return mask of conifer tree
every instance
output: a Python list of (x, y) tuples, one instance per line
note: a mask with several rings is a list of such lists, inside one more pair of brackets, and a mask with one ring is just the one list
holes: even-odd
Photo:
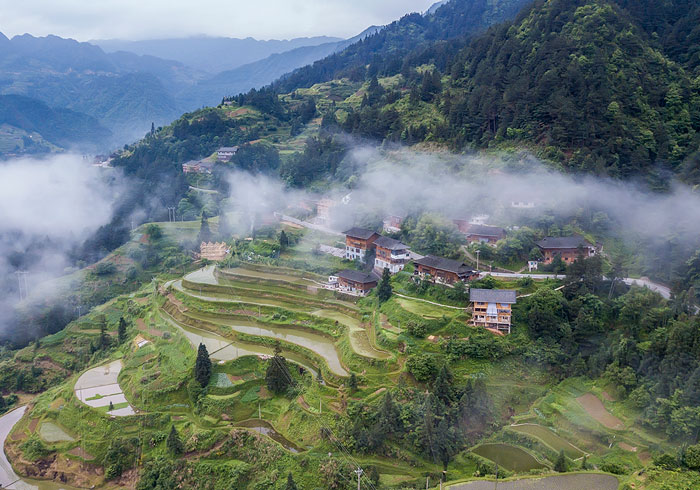
[(565, 455), (563, 450), (561, 450), (555, 462), (554, 466), (554, 470), (558, 472), (566, 472), (568, 468), (567, 467), (567, 463)]
[(211, 376), (212, 364), (206, 347), (202, 342), (199, 345), (195, 366), (195, 379), (199, 382), (202, 387), (206, 387), (209, 382)]
[(283, 229), (280, 234), (279, 241), (280, 246), (281, 250), (285, 250), (289, 245), (289, 239), (287, 235)]
[(287, 365), (286, 360), (281, 354), (281, 349), (278, 343), (275, 347), (275, 351), (274, 356), (269, 359), (266, 374), (266, 382), (268, 389), (274, 393), (279, 394), (285, 392), (293, 383), (290, 372)]
[(218, 234), (220, 239), (225, 241), (230, 238), (231, 232), (231, 226), (226, 213), (222, 211), (219, 216), (218, 227)]
[(348, 383), (348, 385), (351, 391), (354, 392), (357, 390), (358, 384), (357, 377), (354, 372), (351, 372), (350, 377)]
[(114, 410), (114, 406), (112, 401), (110, 401), (109, 404), (108, 411), (110, 411)]
[(206, 214), (207, 213), (202, 213), (201, 221), (200, 230), (198, 234), (198, 244), (204, 242), (210, 242), (212, 238), (211, 232)]
[(166, 441), (166, 445), (168, 449), (172, 454), (177, 455), (182, 454), (184, 447), (179, 435), (174, 425), (172, 425), (171, 430), (168, 436)]
[(124, 343), (126, 339), (126, 331), (127, 325), (125, 319), (122, 317), (120, 317), (118, 328), (118, 340), (120, 344)]
[(298, 488), (294, 480), (291, 472), (289, 472), (288, 475), (287, 482), (284, 490), (298, 490)]
[(388, 268), (384, 268), (380, 282), (377, 291), (377, 296), (380, 303), (383, 303), (390, 299), (393, 293), (392, 287), (390, 281), (390, 274)]
[(452, 375), (444, 364), (438, 374), (433, 385), (433, 392), (437, 398), (446, 403), (450, 402), (452, 398), (452, 386), (451, 388)]

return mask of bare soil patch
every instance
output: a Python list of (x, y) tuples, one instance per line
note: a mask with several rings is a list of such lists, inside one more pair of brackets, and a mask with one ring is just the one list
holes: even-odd
[(38, 425), (39, 421), (39, 419), (35, 419), (37, 418), (31, 420), (28, 427), (30, 432), (33, 433), (34, 433)]
[(310, 408), (308, 404), (303, 397), (304, 396), (299, 396), (297, 400), (300, 405), (306, 410), (310, 410)]
[(622, 449), (629, 452), (637, 452), (637, 447), (632, 446), (624, 442), (617, 443), (619, 444), (617, 445)]
[(68, 454), (75, 456), (87, 461), (89, 460), (93, 460), (95, 457), (89, 453), (85, 451), (80, 447), (76, 447), (67, 452), (69, 453)]
[(602, 391), (601, 395), (604, 400), (609, 401), (616, 401), (616, 399), (606, 391)]
[(625, 427), (622, 421), (607, 411), (602, 402), (596, 396), (591, 393), (586, 393), (576, 399), (589, 415), (607, 428), (612, 429), (621, 429)]
[(142, 331), (146, 331), (147, 329), (147, 327), (143, 319), (141, 318), (139, 318), (136, 320), (137, 328)]

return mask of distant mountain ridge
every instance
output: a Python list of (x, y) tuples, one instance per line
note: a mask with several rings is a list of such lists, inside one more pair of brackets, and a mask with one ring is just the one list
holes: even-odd
[(250, 37), (246, 38), (210, 37), (195, 37), (137, 41), (107, 40), (95, 40), (90, 42), (109, 52), (125, 51), (141, 55), (148, 55), (166, 59), (171, 59), (198, 70), (213, 74), (232, 69), (263, 59), (271, 55), (289, 51), (303, 47), (310, 47), (342, 41), (344, 39), (328, 36), (304, 37), (287, 40), (257, 40)]
[[(108, 139), (111, 135), (110, 131), (99, 124), (97, 120), (90, 116), (64, 108), (54, 109), (38, 100), (18, 95), (0, 95), (0, 127), (10, 127), (19, 129), (26, 134), (20, 143), (18, 136), (8, 136), (8, 130), (0, 131), (0, 142), (6, 145), (12, 143), (10, 147), (5, 149), (7, 153), (20, 153), (24, 152), (33, 153), (42, 151), (45, 143), (34, 138), (33, 133), (39, 134), (43, 140), (58, 147), (73, 147), (94, 149), (99, 146), (101, 141)], [(17, 139), (16, 144), (7, 139)]]

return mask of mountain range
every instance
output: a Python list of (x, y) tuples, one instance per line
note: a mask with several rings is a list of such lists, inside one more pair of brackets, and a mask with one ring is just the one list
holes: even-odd
[[(54, 36), (36, 37), (26, 34), (9, 39), (0, 32), (0, 94), (24, 96), (13, 100), (13, 111), (23, 104), (30, 113), (46, 104), (56, 110), (70, 110), (72, 114), (82, 114), (81, 121), (91, 118), (100, 131), (85, 133), (79, 126), (73, 131), (69, 126), (59, 125), (66, 132), (57, 139), (54, 133), (44, 139), (53, 144), (31, 146), (31, 152), (86, 143), (83, 136), (96, 138), (92, 147), (108, 149), (137, 139), (147, 132), (153, 123), (157, 126), (168, 123), (184, 112), (220, 102), (223, 96), (239, 93), (271, 82), (283, 74), (341, 49), (378, 28), (371, 28), (350, 41), (327, 37), (303, 38), (286, 41), (258, 41), (251, 39), (205, 38), (133, 42), (101, 41), (106, 48), (133, 47), (138, 53), (121, 50), (109, 52), (97, 45)], [(14, 126), (15, 118), (0, 119), (6, 130), (0, 133), (0, 154), (30, 151), (16, 140), (27, 128)], [(146, 53), (150, 52), (173, 56), (179, 59), (166, 59)], [(40, 127), (33, 129), (35, 140), (40, 133)], [(70, 134), (81, 135), (72, 142)], [(206, 54), (196, 61), (197, 52)]]

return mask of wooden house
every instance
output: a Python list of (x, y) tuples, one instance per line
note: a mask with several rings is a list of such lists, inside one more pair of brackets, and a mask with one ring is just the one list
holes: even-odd
[(486, 243), (491, 245), (495, 245), (501, 239), (505, 238), (506, 234), (505, 230), (499, 227), (486, 225), (479, 225), (470, 223), (465, 229), (464, 233), (468, 242), (471, 243)]
[(226, 162), (230, 161), (233, 155), (237, 153), (238, 149), (238, 146), (234, 146), (232, 147), (222, 147), (217, 150), (217, 160), (222, 162)]
[(596, 252), (596, 248), (579, 235), (564, 237), (546, 237), (537, 243), (538, 248), (542, 251), (543, 257), (543, 263), (548, 264), (552, 263), (555, 257), (559, 256), (565, 264), (573, 263), (579, 256), (588, 257), (594, 256)]
[(461, 262), (454, 260), (429, 255), (419, 259), (414, 260), (414, 276), (437, 283), (450, 285), (460, 281), (465, 282), (479, 277), (479, 273), (467, 265)]
[(344, 270), (337, 273), (336, 275), (338, 286), (338, 291), (346, 293), (361, 296), (367, 295), (373, 288), (377, 286), (379, 278), (376, 275), (354, 270)]
[(371, 230), (355, 227), (354, 227), (344, 232), (346, 236), (346, 249), (345, 258), (349, 260), (359, 260), (364, 261), (367, 253), (375, 248), (374, 243), (380, 236), (379, 234)]
[(376, 271), (381, 272), (386, 268), (391, 274), (395, 274), (402, 270), (410, 258), (409, 247), (397, 240), (387, 237), (381, 236), (374, 241), (374, 245), (376, 249), (374, 268)]
[(387, 215), (383, 220), (383, 231), (389, 233), (397, 233), (401, 231), (401, 225), (404, 219), (404, 217), (397, 215)]
[(509, 334), (511, 331), (512, 305), (516, 303), (516, 292), (512, 290), (482, 289), (470, 289), (470, 301), (473, 309), (472, 320), (473, 325), (492, 329)]
[(215, 261), (219, 261), (224, 259), (228, 255), (229, 251), (228, 245), (224, 242), (202, 242), (200, 246), (200, 258)]

